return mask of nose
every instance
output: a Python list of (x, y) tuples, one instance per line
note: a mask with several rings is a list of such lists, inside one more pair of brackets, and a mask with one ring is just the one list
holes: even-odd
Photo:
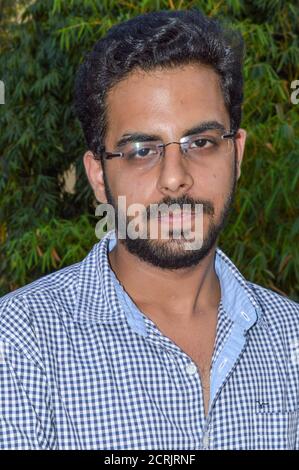
[(158, 189), (164, 196), (179, 197), (188, 192), (192, 186), (194, 182), (189, 169), (187, 160), (182, 153), (179, 145), (173, 143), (165, 147), (164, 156), (159, 167), (160, 172), (157, 184)]

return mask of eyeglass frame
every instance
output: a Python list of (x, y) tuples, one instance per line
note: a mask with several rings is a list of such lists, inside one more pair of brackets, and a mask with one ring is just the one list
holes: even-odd
[[(101, 160), (102, 156), (105, 160), (109, 160), (115, 158), (121, 158), (125, 157), (125, 152), (105, 152), (105, 145), (100, 146), (100, 154), (94, 152), (94, 160)], [(179, 142), (175, 141), (169, 142), (165, 144), (163, 143), (158, 146), (164, 149), (163, 150), (162, 159), (165, 155), (165, 148), (169, 145), (173, 143), (180, 145), (181, 150), (183, 154), (187, 153), (183, 151), (182, 145), (186, 143), (189, 139), (195, 135), (191, 134), (192, 135), (185, 136), (180, 139)], [(234, 139), (236, 135), (237, 131), (235, 130), (229, 130), (231, 131), (226, 131), (219, 137), (222, 139)], [(142, 142), (143, 143), (155, 142), (154, 141)], [(208, 129), (204, 132), (211, 130), (216, 130), (214, 129)]]

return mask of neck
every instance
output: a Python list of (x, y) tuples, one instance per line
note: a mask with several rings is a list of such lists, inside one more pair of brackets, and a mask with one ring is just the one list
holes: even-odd
[(115, 247), (108, 255), (110, 266), (127, 293), (135, 303), (139, 309), (146, 313), (150, 313), (154, 316), (170, 320), (190, 322), (205, 316), (208, 312), (217, 310), (221, 295), (220, 284), (214, 268), (214, 262), (216, 246), (213, 247), (206, 257), (195, 266), (176, 270), (166, 270), (153, 266), (127, 251), (126, 247), (118, 241)]

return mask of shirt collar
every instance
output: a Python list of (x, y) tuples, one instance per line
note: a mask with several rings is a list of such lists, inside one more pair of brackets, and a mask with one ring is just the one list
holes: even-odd
[(77, 297), (74, 314), (74, 320), (81, 322), (104, 322), (111, 323), (118, 322), (122, 314), (122, 310), (111, 273), (113, 272), (110, 266), (108, 256), (109, 241), (114, 239), (115, 244), (115, 229), (105, 235), (99, 242), (95, 244), (87, 256), (82, 260), (79, 272), (77, 291)]
[[(139, 329), (144, 317), (123, 289), (111, 268), (108, 257), (108, 253), (117, 243), (115, 229), (107, 233), (92, 249), (80, 265), (77, 289), (77, 297), (73, 320), (81, 322), (97, 322), (118, 323), (124, 315), (124, 304), (131, 309), (131, 320), (137, 324)], [(258, 320), (261, 309), (258, 299), (254, 292), (249, 286), (246, 280), (236, 267), (220, 248), (216, 248), (215, 257), (215, 268), (221, 287), (221, 299), (223, 307), (232, 320), (240, 325), (244, 330), (248, 330)]]

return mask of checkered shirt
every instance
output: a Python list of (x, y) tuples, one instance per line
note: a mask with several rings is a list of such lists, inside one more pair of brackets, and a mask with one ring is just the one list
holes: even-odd
[(116, 244), (115, 231), (110, 231), (96, 244), (82, 261), (59, 270), (10, 293), (0, 299), (0, 449), (116, 449), (181, 450), (214, 449), (299, 449), (299, 304), (274, 292), (246, 280), (226, 255), (217, 247), (215, 255), (215, 268), (221, 288), (216, 337), (210, 372), (210, 397), (209, 412), (205, 417), (201, 379), (195, 363), (175, 342), (161, 332), (155, 323), (140, 310), (126, 292), (110, 267), (108, 253)]

